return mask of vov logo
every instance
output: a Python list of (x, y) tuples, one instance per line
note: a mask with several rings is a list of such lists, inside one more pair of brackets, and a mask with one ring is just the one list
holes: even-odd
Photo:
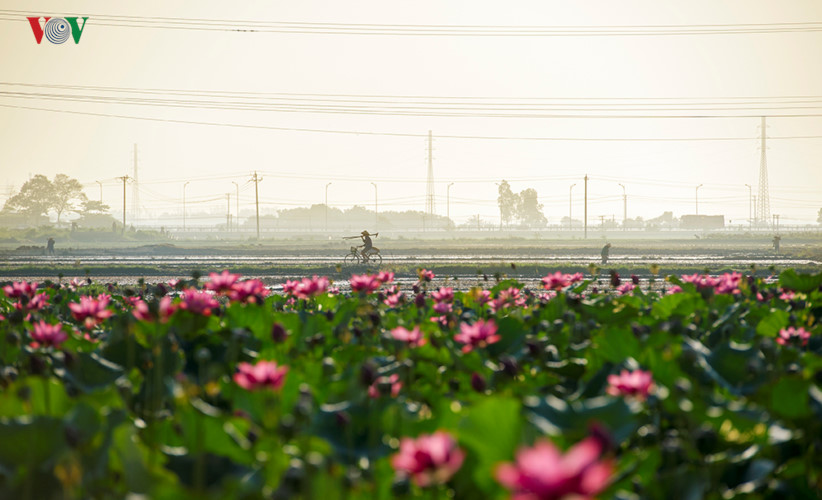
[[(44, 36), (47, 40), (53, 44), (64, 44), (71, 36), (76, 44), (78, 45), (88, 17), (84, 17), (80, 18), (76, 17), (55, 18), (47, 17), (27, 17), (30, 24), (37, 43), (40, 44)], [(82, 26), (79, 25), (78, 19), (82, 19)], [(44, 19), (42, 26), (41, 19)]]

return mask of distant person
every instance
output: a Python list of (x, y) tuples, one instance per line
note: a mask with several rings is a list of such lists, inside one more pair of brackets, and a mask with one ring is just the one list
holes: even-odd
[(117, 227), (116, 221), (113, 221), (112, 224), (112, 232), (115, 233), (116, 233)]
[[(366, 263), (369, 259), (368, 255), (367, 253), (374, 249), (372, 241), (370, 237), (371, 236), (367, 230), (363, 230), (361, 234), (361, 238), (363, 242), (361, 254), (363, 257)], [(379, 233), (375, 233), (373, 236), (378, 237)]]
[(779, 255), (781, 236), (776, 235), (778, 236), (774, 236), (773, 241), (773, 245), (774, 251)]
[(601, 259), (602, 266), (606, 264), (609, 258), (609, 251), (610, 253), (611, 244), (610, 243), (606, 243), (602, 249), (601, 254), (602, 261)]
[(54, 256), (55, 254), (55, 247), (54, 249), (55, 244), (55, 240), (51, 237), (47, 239), (47, 252), (49, 256)]

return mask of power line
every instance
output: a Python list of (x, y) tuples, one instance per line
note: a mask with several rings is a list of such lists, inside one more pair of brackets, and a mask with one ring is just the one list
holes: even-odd
[[(785, 110), (822, 110), (822, 101), (814, 101), (816, 105), (791, 105), (796, 103), (766, 103), (761, 105), (740, 107), (737, 103), (728, 104), (718, 103), (705, 106), (680, 104), (663, 107), (658, 104), (648, 104), (641, 107), (625, 108), (602, 107), (591, 108), (568, 105), (532, 105), (525, 107), (511, 108), (473, 104), (469, 107), (447, 103), (437, 106), (420, 106), (414, 103), (398, 103), (394, 105), (375, 105), (365, 102), (347, 105), (307, 103), (254, 103), (196, 100), (150, 99), (135, 97), (122, 97), (14, 92), (0, 91), (0, 97), (16, 99), (91, 103), (157, 107), (288, 113), (351, 114), (382, 116), (447, 117), (468, 118), (528, 118), (532, 119), (555, 118), (617, 118), (621, 119), (644, 118), (748, 118), (766, 115), (773, 117), (806, 117), (822, 116), (820, 113), (786, 113)], [(661, 113), (675, 113), (680, 111), (692, 114), (656, 114)]]
[[(166, 123), (250, 129), (333, 134), (424, 138), (424, 134), (389, 132), (384, 132), (286, 127), (263, 125), (163, 118), (108, 113), (104, 113), (4, 104), (0, 103), (0, 107), (70, 114)], [(753, 139), (748, 137), (700, 137), (678, 138), (585, 138), (563, 137), (525, 137), (503, 136), (455, 135), (438, 135), (438, 139), (508, 140), (545, 141), (642, 142), (719, 141), (748, 141)], [(625, 118), (751, 118), (761, 115), (739, 116), (693, 116), (626, 116)], [(768, 137), (772, 139), (822, 139), (822, 135)], [(822, 114), (804, 114), (802, 115), (768, 115), (775, 117), (820, 117)], [(597, 116), (569, 116), (569, 118), (600, 118)], [(606, 118), (620, 118), (620, 116), (609, 116)]]
[(418, 99), (439, 100), (514, 100), (537, 101), (593, 101), (606, 100), (625, 101), (690, 100), (769, 100), (802, 99), (822, 100), (822, 95), (753, 96), (679, 96), (657, 97), (639, 96), (607, 97), (557, 97), (521, 96), (457, 96), (370, 94), (320, 93), (265, 92), (244, 90), (236, 91), (205, 89), (142, 88), (87, 85), (49, 84), (17, 82), (0, 82), (0, 85), (75, 90), (92, 90), (116, 93), (128, 92), (132, 93), (201, 95), (225, 95), (239, 97), (277, 97), (281, 96), (306, 98), (327, 97), (340, 98), (349, 97), (357, 99), (391, 99), (414, 100)]
[[(507, 37), (658, 36), (711, 35), (789, 33), (809, 33), (822, 31), (822, 22), (780, 23), (661, 25), (635, 25), (631, 26), (603, 25), (530, 26), (526, 25), (490, 25), (380, 24), (326, 23), (250, 21), (181, 18), (149, 16), (123, 16), (99, 14), (87, 14), (91, 25), (101, 26), (200, 31), (217, 31), (251, 33), (279, 33), (284, 34), (409, 36), (466, 37)], [(31, 13), (15, 10), (0, 10), (0, 21), (21, 22)]]

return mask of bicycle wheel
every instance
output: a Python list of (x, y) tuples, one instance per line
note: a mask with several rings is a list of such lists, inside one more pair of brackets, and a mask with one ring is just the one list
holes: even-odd
[(379, 266), (382, 262), (382, 257), (380, 253), (369, 254), (369, 259), (368, 263), (371, 264)]
[(360, 263), (360, 258), (358, 254), (350, 253), (344, 257), (344, 264), (347, 265), (355, 265)]

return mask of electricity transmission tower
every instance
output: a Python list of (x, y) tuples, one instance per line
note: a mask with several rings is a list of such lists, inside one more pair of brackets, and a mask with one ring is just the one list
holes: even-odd
[(432, 133), (429, 129), (428, 140), (428, 167), (426, 193), (426, 207), (425, 209), (426, 215), (431, 216), (434, 214), (435, 206), (434, 198), (435, 194), (434, 189), (433, 164), (432, 145)]
[(760, 159), (759, 182), (758, 198), (759, 202), (756, 211), (756, 218), (758, 222), (768, 225), (771, 218), (769, 199), (768, 176), (767, 169), (766, 146), (766, 119), (763, 115), (761, 119), (761, 141), (760, 148), (761, 152)]

